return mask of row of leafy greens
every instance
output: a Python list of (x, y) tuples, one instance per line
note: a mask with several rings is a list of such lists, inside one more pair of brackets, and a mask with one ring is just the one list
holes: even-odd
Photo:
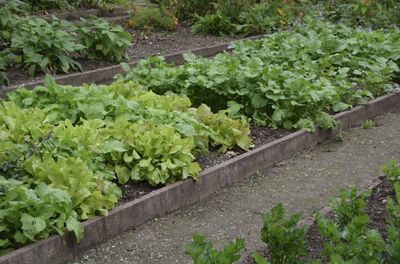
[(362, 104), (375, 97), (391, 91), (397, 87), (394, 83), (399, 77), (400, 49), (400, 29), (374, 31), (362, 29), (355, 29), (345, 26), (308, 20), (305, 25), (296, 26), (290, 31), (284, 31), (269, 35), (263, 39), (254, 41), (242, 41), (234, 44), (232, 53), (222, 53), (211, 59), (201, 58), (189, 53), (185, 57), (186, 62), (178, 67), (168, 63), (161, 57), (154, 57), (140, 62), (138, 66), (130, 69), (126, 66), (127, 74), (118, 78), (126, 81), (135, 80), (146, 88), (159, 94), (163, 94), (170, 91), (187, 95), (195, 105), (207, 104), (214, 110), (225, 109), (229, 107), (231, 114), (244, 115), (251, 118), (255, 123), (275, 127), (283, 127), (287, 129), (298, 128), (314, 131), (317, 125), (326, 128), (334, 127), (335, 123), (330, 114), (348, 109), (357, 104)]
[(108, 86), (96, 85), (74, 87), (57, 85), (52, 77), (47, 75), (44, 86), (38, 86), (32, 91), (20, 89), (9, 94), (9, 100), (0, 101), (0, 210), (0, 249), (3, 253), (54, 233), (63, 234), (65, 230), (73, 231), (79, 240), (84, 232), (79, 222), (95, 215), (104, 215), (115, 206), (122, 192), (118, 186), (126, 183), (130, 180), (136, 182), (145, 181), (152, 185), (166, 184), (190, 177), (197, 179), (201, 168), (195, 160), (195, 154), (206, 152), (211, 145), (223, 152), (238, 146), (245, 150), (250, 148), (249, 125), (245, 119), (233, 119), (229, 117), (227, 111), (211, 112), (210, 108), (203, 104), (196, 108), (191, 107), (190, 99), (175, 94), (159, 95), (144, 90), (134, 82), (116, 82)]

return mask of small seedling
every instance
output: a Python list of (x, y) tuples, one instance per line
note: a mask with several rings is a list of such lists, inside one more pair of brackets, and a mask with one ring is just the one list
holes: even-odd
[(375, 122), (373, 120), (369, 119), (365, 121), (362, 126), (364, 130), (365, 129), (371, 129), (375, 127)]

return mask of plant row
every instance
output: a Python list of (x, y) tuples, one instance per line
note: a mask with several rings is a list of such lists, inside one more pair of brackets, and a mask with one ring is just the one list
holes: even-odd
[(88, 20), (82, 19), (79, 25), (75, 25), (64, 20), (59, 20), (53, 17), (51, 23), (45, 20), (37, 17), (30, 16), (23, 12), (23, 5), (14, 6), (8, 3), (0, 4), (0, 27), (2, 30), (0, 33), (0, 45), (2, 48), (0, 54), (0, 80), (2, 85), (7, 82), (5, 71), (11, 67), (22, 68), (31, 76), (38, 72), (55, 73), (60, 71), (67, 72), (71, 70), (81, 70), (81, 65), (75, 58), (100, 58), (115, 61), (122, 61), (125, 57), (125, 52), (131, 43), (131, 35), (120, 26), (113, 25), (100, 18), (93, 18)]
[(17, 4), (20, 2), (26, 3), (29, 12), (46, 12), (54, 10), (54, 11), (61, 10), (66, 10), (64, 9), (70, 10), (80, 8), (111, 8), (116, 5), (128, 5), (130, 0), (0, 0), (1, 1), (8, 1)]
[[(160, 6), (158, 10), (154, 8), (143, 13), (139, 12), (132, 17), (133, 21), (139, 21), (143, 23), (133, 23), (134, 26), (147, 28), (158, 27), (171, 30), (164, 25), (170, 20), (168, 15), (156, 16), (160, 13), (166, 14), (171, 13), (183, 20), (189, 20), (193, 25), (192, 30), (196, 33), (203, 33), (219, 35), (241, 35), (260, 34), (285, 28), (302, 20), (305, 15), (334, 22), (345, 23), (349, 25), (379, 28), (400, 25), (400, 5), (394, 0), (369, 1), (353, 0), (324, 1), (318, 0), (243, 0), (237, 1), (225, 0), (153, 0)], [(152, 19), (148, 16), (150, 13), (160, 19)]]
[[(340, 191), (340, 198), (332, 201), (330, 205), (334, 210), (334, 215), (329, 217), (316, 214), (316, 223), (320, 236), (324, 239), (322, 255), (327, 259), (323, 263), (337, 264), (352, 263), (400, 263), (400, 167), (394, 160), (389, 166), (384, 167), (384, 171), (395, 193), (394, 198), (387, 196), (386, 211), (388, 216), (387, 227), (387, 234), (380, 233), (378, 230), (369, 228), (370, 219), (366, 212), (366, 202), (367, 192), (358, 193), (356, 188)], [(295, 214), (285, 218), (284, 208), (280, 203), (263, 217), (263, 226), (261, 232), (261, 239), (267, 246), (267, 259), (255, 251), (252, 256), (256, 264), (287, 264), (310, 263), (321, 263), (320, 260), (304, 261), (307, 254), (307, 228), (299, 226), (300, 214)], [(240, 251), (245, 248), (245, 240), (239, 239), (232, 241), (221, 250), (215, 249), (210, 242), (206, 242), (204, 237), (200, 234), (194, 234), (192, 243), (186, 247), (186, 252), (192, 259), (194, 264), (229, 264), (234, 263), (240, 259)]]
[(375, 31), (351, 28), (343, 25), (337, 25), (310, 20), (304, 25), (295, 27), (290, 31), (279, 32), (267, 36), (263, 39), (254, 41), (242, 41), (233, 45), (233, 51), (219, 54), (210, 59), (202, 58), (189, 53), (184, 56), (185, 64), (178, 66), (166, 63), (163, 57), (154, 57), (140, 61), (136, 67), (130, 69), (125, 65), (126, 75), (117, 77), (123, 81), (136, 81), (145, 88), (159, 94), (163, 94), (169, 91), (187, 95), (195, 105), (206, 104), (214, 110), (229, 108), (231, 116), (247, 116), (256, 124), (289, 129), (305, 129), (313, 132), (317, 125), (324, 128), (334, 127), (335, 122), (330, 114), (348, 109), (357, 104), (363, 104), (372, 98), (389, 92), (399, 86), (395, 83), (399, 77), (400, 53), (400, 30), (396, 29)]
[(37, 240), (45, 238), (54, 233), (63, 234), (66, 230), (74, 232), (78, 240), (82, 239), (83, 231), (80, 221), (99, 214), (104, 215), (115, 206), (122, 192), (118, 186), (129, 182), (147, 182), (152, 185), (162, 185), (191, 177), (197, 180), (201, 167), (195, 160), (195, 155), (207, 152), (210, 146), (217, 148), (222, 152), (238, 146), (246, 150), (250, 149), (249, 126), (246, 120), (229, 118), (226, 111), (213, 112), (204, 104), (196, 108), (192, 107), (189, 98), (171, 94), (161, 96), (144, 90), (134, 82), (124, 83), (116, 82), (108, 86), (96, 85), (74, 87), (57, 85), (52, 77), (47, 75), (44, 86), (38, 86), (32, 91), (21, 89), (9, 94), (9, 100), (0, 102), (0, 196), (0, 251), (4, 253)]

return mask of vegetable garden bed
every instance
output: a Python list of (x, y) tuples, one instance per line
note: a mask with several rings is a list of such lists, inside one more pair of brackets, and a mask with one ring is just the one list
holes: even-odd
[[(264, 264), (263, 260), (271, 260), (279, 256), (286, 256), (291, 259), (296, 259), (301, 263), (369, 263), (380, 260), (380, 263), (397, 263), (400, 255), (398, 251), (399, 245), (398, 229), (399, 211), (399, 168), (396, 161), (391, 161), (388, 166), (383, 166), (385, 174), (365, 181), (360, 187), (354, 187), (348, 190), (341, 189), (339, 198), (333, 199), (328, 206), (316, 212), (312, 216), (300, 221), (290, 230), (289, 225), (290, 218), (277, 218), (267, 223), (265, 219), (262, 235), (267, 225), (273, 233), (275, 228), (292, 235), (301, 229), (305, 230), (304, 242), (301, 238), (295, 242), (284, 244), (284, 238), (272, 234), (267, 243), (270, 247), (280, 246), (286, 249), (280, 252), (268, 252), (267, 247), (260, 248), (255, 252), (244, 256), (241, 263), (245, 264)], [(284, 223), (288, 224), (287, 229), (281, 227)], [(268, 244), (274, 240), (277, 244)], [(270, 225), (275, 220), (275, 227)]]
[[(16, 250), (6, 255), (0, 257), (0, 264), (47, 263), (62, 263), (71, 258), (78, 252), (82, 251), (111, 238), (125, 231), (136, 227), (153, 218), (170, 212), (179, 208), (199, 201), (209, 196), (219, 189), (230, 184), (238, 182), (254, 173), (260, 168), (269, 167), (302, 149), (310, 147), (331, 136), (336, 135), (336, 131), (319, 129), (314, 133), (309, 133), (305, 131), (298, 131), (217, 165), (203, 171), (198, 183), (191, 180), (181, 181), (154, 191), (140, 198), (116, 207), (105, 217), (95, 217), (84, 222), (85, 235), (80, 243), (76, 243), (74, 235), (70, 232), (63, 237), (56, 235)], [(342, 130), (359, 125), (364, 121), (399, 106), (400, 98), (400, 92), (374, 99), (365, 106), (358, 106), (352, 110), (337, 114), (335, 118), (342, 123)]]
[[(232, 50), (207, 59), (190, 54), (169, 57), (186, 62), (180, 66), (168, 64), (165, 58), (155, 57), (141, 61), (124, 76), (119, 75), (112, 85), (60, 86), (48, 75), (44, 86), (38, 86), (32, 91), (21, 89), (9, 95), (10, 100), (0, 104), (1, 138), (4, 142), (4, 151), (0, 152), (2, 175), (6, 195), (1, 205), (6, 213), (0, 231), (5, 234), (1, 241), (3, 250), (12, 250), (57, 232), (61, 236), (66, 230), (72, 231), (81, 242), (77, 244), (70, 240), (65, 244), (59, 235), (43, 241), (53, 241), (54, 249), (46, 249), (47, 261), (55, 263), (69, 258), (75, 251), (84, 249), (157, 216), (203, 199), (222, 187), (235, 182), (279, 161), (305, 147), (309, 147), (334, 134), (399, 105), (400, 92), (396, 94), (398, 66), (398, 30), (373, 32), (326, 24), (310, 23), (307, 28), (297, 27), (291, 32), (280, 32), (256, 41), (245, 41), (235, 44)], [(84, 222), (85, 236), (79, 222), (100, 214), (105, 215), (117, 202), (122, 191), (117, 186), (125, 184), (129, 181), (146, 182), (153, 186), (175, 183), (119, 206), (104, 218), (92, 218)], [(266, 135), (265, 142), (258, 137), (254, 144), (261, 144), (258, 148), (230, 159), (238, 147), (247, 152), (251, 147), (249, 119), (253, 124), (298, 131), (266, 144), (281, 135), (266, 128), (255, 128), (252, 133)], [(42, 241), (13, 252), (2, 259), (23, 263), (24, 258), (32, 260), (28, 248), (48, 243)], [(226, 152), (226, 156), (211, 154), (211, 162), (203, 160), (203, 171), (194, 156), (206, 152), (210, 147)], [(208, 54), (217, 53), (223, 47), (217, 46), (204, 50)], [(211, 168), (216, 157), (223, 162)], [(39, 199), (26, 199), (31, 195), (38, 195)], [(199, 184), (186, 178), (198, 179), (200, 173)], [(136, 198), (135, 190), (126, 190)], [(384, 96), (366, 103), (371, 99), (388, 93)], [(11, 195), (21, 191), (21, 197)], [(40, 214), (51, 209), (52, 214)], [(22, 222), (12, 220), (17, 216)]]
[[(205, 57), (210, 57), (216, 54), (227, 50), (234, 38), (226, 37), (208, 36), (196, 35), (190, 32), (190, 27), (181, 24), (174, 32), (155, 31), (147, 33), (140, 30), (129, 30), (133, 40), (132, 45), (128, 48), (127, 53), (131, 61), (127, 63), (132, 67), (136, 64), (139, 59), (145, 58), (154, 55), (164, 55), (167, 61), (178, 64), (183, 62), (182, 54), (189, 52)], [(76, 72), (65, 74), (58, 74), (54, 76), (58, 83), (63, 84), (79, 85), (83, 83), (101, 83), (111, 81), (116, 74), (123, 73), (123, 70), (119, 64), (100, 60), (87, 60), (81, 59), (79, 61), (84, 68), (84, 72)], [(2, 90), (13, 90), (22, 85), (27, 88), (32, 88), (43, 83), (44, 74), (40, 74), (35, 77), (30, 77), (20, 69), (13, 68), (9, 72), (10, 86), (3, 87)], [(254, 39), (259, 38), (262, 36), (256, 36), (245, 39)]]

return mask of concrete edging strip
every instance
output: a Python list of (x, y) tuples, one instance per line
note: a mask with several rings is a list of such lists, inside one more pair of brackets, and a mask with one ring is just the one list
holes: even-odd
[[(92, 70), (82, 72), (78, 72), (59, 76), (54, 78), (58, 84), (80, 85), (84, 83), (103, 83), (111, 81), (115, 75), (120, 74), (124, 72), (121, 65), (114, 65), (112, 66), (104, 67)], [(265, 35), (256, 35), (258, 36), (247, 37), (249, 38), (240, 39), (211, 46), (174, 53), (164, 56), (167, 62), (178, 64), (182, 64), (184, 62), (183, 55), (188, 52), (191, 52), (199, 56), (206, 57), (212, 57), (222, 52), (231, 50), (228, 47), (234, 42), (244, 40), (254, 40), (262, 38)], [(24, 87), (28, 89), (33, 89), (35, 86), (43, 84), (43, 80), (37, 80), (24, 83), (10, 86), (2, 88), (3, 92), (8, 92), (16, 89), (20, 87)], [(137, 63), (137, 61), (133, 61), (128, 63), (129, 67), (134, 67)]]
[[(76, 243), (72, 233), (67, 234), (63, 237), (55, 235), (19, 249), (0, 257), (0, 264), (43, 264), (47, 263), (60, 264), (72, 258), (76, 253), (90, 248), (130, 229), (135, 228), (156, 217), (166, 214), (184, 206), (192, 204), (210, 196), (218, 190), (233, 183), (239, 182), (253, 174), (259, 169), (267, 168), (301, 150), (313, 146), (327, 138), (332, 136), (338, 131), (323, 129), (319, 129), (314, 133), (310, 133), (300, 130), (248, 152), (205, 170), (201, 174), (199, 182), (195, 182), (190, 179), (166, 186), (150, 193), (140, 198), (117, 207), (111, 211), (107, 217), (95, 217), (83, 223), (85, 231), (84, 237), (80, 243)], [(358, 125), (368, 119), (387, 112), (400, 104), (400, 92), (396, 92), (371, 100), (367, 105), (355, 107), (351, 110), (334, 115), (336, 120), (342, 123), (341, 129), (347, 129)]]

